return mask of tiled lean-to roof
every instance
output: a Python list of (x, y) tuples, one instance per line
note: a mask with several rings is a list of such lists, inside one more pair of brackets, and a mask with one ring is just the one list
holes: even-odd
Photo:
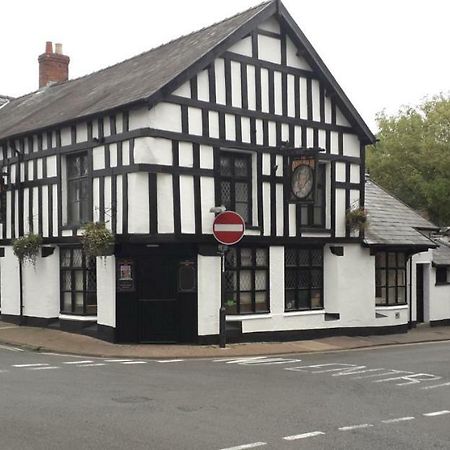
[(432, 263), (437, 266), (450, 266), (450, 244), (448, 241), (441, 238), (434, 238), (433, 240), (437, 247), (433, 249), (432, 256)]
[(279, 0), (269, 0), (232, 17), (188, 35), (184, 36), (127, 60), (80, 78), (52, 85), (16, 99), (0, 109), (0, 139), (11, 137), (102, 113), (145, 102), (153, 104), (205, 67), (230, 46), (247, 35), (260, 24), (277, 13), (280, 21), (289, 31), (289, 35), (305, 50), (308, 60), (329, 91), (336, 94), (335, 98), (338, 105), (366, 143), (374, 142), (374, 136), (307, 39)]
[(365, 185), (365, 205), (368, 215), (368, 225), (365, 232), (365, 244), (374, 245), (407, 246), (418, 246), (433, 247), (436, 245), (431, 240), (418, 230), (437, 230), (438, 227), (418, 214), (411, 208), (387, 192), (371, 180), (367, 179)]

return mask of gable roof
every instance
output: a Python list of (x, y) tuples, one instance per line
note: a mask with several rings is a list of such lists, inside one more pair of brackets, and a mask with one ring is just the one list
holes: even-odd
[(143, 102), (154, 104), (193, 75), (204, 68), (216, 57), (267, 19), (277, 13), (280, 20), (287, 28), (289, 36), (306, 51), (308, 59), (330, 91), (335, 93), (338, 105), (350, 120), (365, 143), (374, 142), (375, 138), (304, 35), (279, 0), (270, 0), (208, 27), (177, 39), (115, 65), (79, 78), (49, 86), (11, 101), (0, 110), (0, 139), (11, 137), (92, 116), (103, 112), (112, 111)]
[(427, 237), (418, 230), (439, 230), (437, 226), (422, 217), (411, 208), (387, 192), (371, 180), (367, 179), (365, 183), (365, 206), (368, 216), (368, 225), (365, 232), (365, 243), (369, 245), (414, 246), (435, 247), (435, 244)]

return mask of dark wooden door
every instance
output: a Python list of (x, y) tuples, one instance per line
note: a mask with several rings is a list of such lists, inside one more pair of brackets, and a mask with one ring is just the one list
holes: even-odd
[(139, 258), (138, 263), (138, 290), (137, 294), (138, 330), (138, 335), (139, 341), (143, 343), (150, 342), (177, 342), (177, 304), (176, 281), (176, 260), (168, 255), (153, 254), (148, 256)]
[(416, 323), (420, 323), (424, 322), (424, 306), (423, 283), (423, 264), (417, 264), (416, 267)]

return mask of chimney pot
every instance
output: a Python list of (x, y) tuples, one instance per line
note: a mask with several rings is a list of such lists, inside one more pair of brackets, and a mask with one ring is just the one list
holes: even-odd
[(63, 82), (68, 80), (68, 69), (70, 58), (62, 53), (62, 44), (55, 44), (55, 52), (53, 52), (53, 42), (47, 41), (45, 48), (45, 53), (41, 54), (38, 59), (39, 63), (39, 88), (55, 83)]

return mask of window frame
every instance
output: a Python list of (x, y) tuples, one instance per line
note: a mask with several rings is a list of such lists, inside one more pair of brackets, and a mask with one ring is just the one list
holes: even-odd
[[(435, 283), (436, 286), (441, 285), (446, 285), (450, 284), (448, 277), (448, 272), (449, 266), (436, 266), (435, 268), (436, 272)], [(442, 274), (444, 270), (445, 272), (445, 277), (442, 277)]]
[[(324, 257), (323, 246), (285, 246), (284, 251), (284, 292), (285, 296), (284, 303), (284, 310), (286, 313), (290, 312), (324, 310)], [(300, 297), (299, 293), (303, 291), (309, 291), (309, 307), (303, 307), (299, 306)], [(300, 288), (299, 285), (299, 273), (308, 271), (308, 287)], [(313, 287), (311, 280), (311, 273), (320, 269), (320, 287)], [(312, 307), (312, 291), (320, 291), (320, 306), (316, 307)], [(295, 288), (287, 288), (287, 273), (289, 272), (295, 273)], [(295, 308), (288, 308), (287, 305), (288, 292), (295, 292)], [(287, 250), (295, 251), (295, 265), (287, 265)], [(308, 251), (308, 265), (300, 265), (300, 255), (301, 251)], [(320, 251), (320, 264), (314, 264), (312, 255), (314, 251)]]
[[(60, 313), (68, 315), (90, 316), (97, 315), (97, 287), (96, 264), (96, 257), (89, 258), (84, 255), (81, 247), (73, 246), (68, 247), (60, 247)], [(82, 272), (83, 290), (76, 289), (76, 272)], [(76, 300), (76, 294), (83, 294), (83, 300), (82, 311), (77, 311)], [(89, 272), (94, 273), (95, 289), (89, 289), (88, 276)], [(74, 251), (79, 251), (81, 255), (81, 265), (74, 265)], [(70, 293), (71, 299), (71, 305), (70, 310), (66, 309), (64, 299), (66, 293)], [(70, 289), (65, 289), (65, 273), (70, 273)], [(69, 265), (63, 265), (65, 252), (70, 252), (69, 261)], [(88, 298), (93, 294), (96, 302), (88, 305)]]
[[(91, 168), (90, 166), (89, 155), (87, 151), (65, 154), (65, 172), (66, 208), (67, 226), (71, 227), (81, 225), (92, 220), (92, 213), (91, 209), (92, 199)], [(79, 205), (80, 203), (78, 217), (72, 217), (72, 204), (77, 202), (71, 199), (71, 187), (77, 184), (82, 185), (80, 184), (85, 183), (86, 195), (82, 200), (78, 201)], [(71, 177), (69, 168), (70, 162), (77, 158), (83, 158), (83, 162), (86, 173), (82, 175), (82, 173)], [(82, 210), (86, 212), (84, 216)]]
[[(236, 183), (247, 184), (247, 210), (248, 218), (244, 217), (243, 218), (247, 226), (252, 226), (253, 208), (253, 181), (252, 158), (252, 154), (250, 153), (228, 151), (220, 150), (217, 165), (217, 175), (218, 185), (217, 194), (218, 198), (216, 203), (227, 207), (227, 209), (239, 213), (236, 209), (236, 203), (245, 204), (242, 201), (236, 202)], [(247, 175), (236, 175), (235, 170), (235, 159), (242, 159), (246, 160), (247, 166)], [(226, 182), (230, 183), (230, 201), (228, 206), (222, 199), (222, 182)], [(232, 175), (224, 175), (222, 172), (222, 158), (231, 158), (231, 166)]]
[[(266, 314), (270, 312), (270, 262), (269, 260), (270, 256), (268, 247), (252, 247), (233, 247), (228, 250), (225, 256), (225, 272), (224, 276), (225, 280), (225, 297), (224, 302), (231, 295), (235, 301), (236, 311), (227, 310), (226, 315)], [(241, 271), (251, 271), (251, 290), (241, 290), (240, 285)], [(251, 293), (251, 311), (241, 311), (242, 307), (241, 302), (241, 293)], [(264, 271), (266, 280), (265, 289), (255, 289), (256, 283), (256, 272)], [(256, 310), (256, 293), (265, 292), (265, 310)], [(242, 265), (242, 252), (251, 250), (251, 265)], [(263, 250), (266, 254), (266, 264), (257, 264), (256, 254), (258, 250)], [(235, 285), (236, 289), (230, 290), (227, 289), (227, 278), (231, 273), (235, 273)], [(235, 252), (235, 264), (230, 266), (230, 252)]]
[[(376, 305), (381, 307), (405, 305), (407, 304), (407, 272), (406, 268), (407, 264), (407, 255), (404, 251), (386, 250), (381, 250), (376, 252), (375, 257), (375, 297)], [(395, 284), (390, 284), (389, 279), (389, 271), (395, 271)], [(385, 284), (378, 284), (378, 273), (381, 273), (384, 272), (384, 276)], [(389, 293), (391, 289), (395, 289), (395, 301), (390, 303)], [(403, 270), (404, 276), (404, 284), (399, 284), (399, 272)], [(389, 255), (393, 254), (395, 254), (395, 264), (393, 267), (389, 261)], [(399, 302), (399, 290), (401, 287), (404, 291), (404, 300)], [(384, 254), (384, 265), (379, 266), (379, 255)], [(399, 255), (403, 255), (404, 263), (403, 265), (399, 265)], [(384, 289), (385, 295), (384, 297), (378, 294)]]
[[(326, 185), (327, 177), (327, 164), (322, 162), (317, 162), (315, 182), (316, 196), (313, 203), (309, 204), (298, 205), (297, 207), (300, 208), (300, 229), (305, 228), (314, 228), (321, 229), (326, 227), (326, 195), (327, 183)], [(314, 223), (315, 214), (315, 210), (320, 208), (320, 219), (319, 223)], [(320, 194), (321, 205), (317, 206), (317, 199)], [(303, 219), (305, 215), (306, 211), (306, 223), (303, 223)], [(319, 190), (319, 185), (320, 187), (320, 193)]]

